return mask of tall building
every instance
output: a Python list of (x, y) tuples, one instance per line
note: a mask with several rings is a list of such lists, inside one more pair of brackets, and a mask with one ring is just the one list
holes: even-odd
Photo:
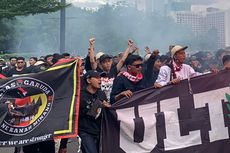
[(225, 11), (223, 11), (212, 9), (207, 9), (207, 11), (208, 11), (205, 19), (206, 21), (206, 25), (204, 25), (208, 28), (206, 29), (212, 29), (216, 30), (218, 39), (217, 42), (219, 48), (224, 48), (226, 44), (225, 39), (225, 15), (226, 15)]
[(203, 32), (203, 27), (202, 25), (204, 24), (202, 18), (203, 20), (203, 14), (194, 12), (180, 11), (181, 12), (176, 12), (175, 15), (176, 23), (188, 26), (190, 26), (193, 32), (197, 35), (198, 35), (198, 34)]
[(192, 30), (197, 36), (202, 35), (208, 32), (212, 31), (216, 32), (217, 38), (217, 44), (218, 48), (223, 48), (230, 45), (230, 35), (229, 33), (230, 31), (228, 27), (229, 27), (230, 13), (228, 13), (225, 11), (220, 10), (215, 8), (207, 8), (207, 11), (203, 12), (198, 12), (184, 11), (174, 12), (174, 16), (177, 23), (179, 24), (183, 24), (191, 27)]

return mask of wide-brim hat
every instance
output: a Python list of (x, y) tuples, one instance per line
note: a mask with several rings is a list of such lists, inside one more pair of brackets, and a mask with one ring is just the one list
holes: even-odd
[(171, 50), (171, 57), (175, 57), (173, 56), (178, 52), (182, 50), (184, 50), (188, 48), (188, 46), (184, 46), (184, 47), (179, 45), (175, 45)]

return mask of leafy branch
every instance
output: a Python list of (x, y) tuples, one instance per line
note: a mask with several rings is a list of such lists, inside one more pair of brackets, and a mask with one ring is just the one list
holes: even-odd
[(70, 4), (66, 5), (56, 0), (1, 0), (0, 11), (0, 19), (3, 18), (12, 18), (16, 16), (24, 16), (32, 14), (32, 15), (41, 13), (45, 13), (54, 12), (66, 7)]

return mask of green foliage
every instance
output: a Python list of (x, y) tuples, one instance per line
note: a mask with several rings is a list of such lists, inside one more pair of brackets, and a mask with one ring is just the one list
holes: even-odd
[(32, 15), (40, 13), (45, 13), (54, 12), (59, 10), (67, 6), (67, 5), (61, 3), (56, 0), (1, 0), (0, 11), (0, 18), (11, 18), (17, 16), (23, 16), (32, 14)]
[[(18, 16), (24, 16), (32, 14), (33, 15), (41, 13), (45, 13), (54, 12), (59, 10), (65, 7), (70, 6), (61, 3), (56, 0), (1, 0), (0, 5), (0, 50), (3, 50), (16, 49), (21, 46), (22, 40), (19, 38), (23, 36), (23, 32), (21, 30), (20, 25), (17, 21), (15, 17)], [(44, 37), (48, 38), (44, 34), (43, 38)]]

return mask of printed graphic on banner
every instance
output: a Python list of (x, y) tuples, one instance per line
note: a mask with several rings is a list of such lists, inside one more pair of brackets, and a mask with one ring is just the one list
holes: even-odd
[(1, 112), (0, 121), (0, 147), (5, 147), (22, 146), (58, 138), (58, 139), (74, 137), (78, 134), (79, 95), (80, 91), (80, 86), (79, 79), (80, 75), (78, 60), (73, 60), (67, 63), (61, 64), (51, 68), (46, 71), (34, 74), (30, 74), (23, 76), (14, 77), (0, 80), (0, 97), (1, 107), (4, 112)]
[[(4, 103), (10, 104), (10, 105), (7, 116), (3, 122), (0, 126), (1, 131), (10, 135), (14, 135), (17, 136), (26, 134), (30, 132), (36, 128), (46, 117), (48, 115), (52, 108), (54, 92), (52, 88), (50, 86), (43, 82), (32, 78), (23, 78), (19, 80), (17, 79), (13, 80), (2, 86), (0, 90), (0, 98), (3, 102)], [(19, 96), (21, 98), (13, 98), (5, 96), (9, 92), (13, 92)], [(31, 96), (27, 96), (27, 90), (36, 90), (34, 91), (41, 94), (39, 94)]]

